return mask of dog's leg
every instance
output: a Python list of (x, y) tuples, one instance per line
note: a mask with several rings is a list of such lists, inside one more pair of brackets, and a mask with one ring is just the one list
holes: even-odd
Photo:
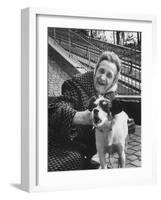
[(100, 164), (101, 169), (105, 169), (107, 168), (106, 163), (105, 155), (104, 144), (104, 136), (102, 132), (98, 132), (100, 131), (96, 129), (95, 135), (96, 141), (96, 148), (98, 153)]
[(127, 133), (127, 136), (125, 140), (125, 153), (127, 153), (128, 143), (129, 139), (129, 135)]
[(120, 144), (118, 153), (119, 155), (119, 167), (121, 168), (125, 168), (126, 159), (125, 150), (123, 146), (121, 145)]
[(100, 163), (100, 167), (103, 169), (107, 169), (106, 161), (105, 154), (103, 150), (104, 149), (99, 149), (98, 152)]
[(122, 151), (120, 159), (120, 166), (121, 168), (125, 168), (126, 159), (125, 152), (126, 151)]

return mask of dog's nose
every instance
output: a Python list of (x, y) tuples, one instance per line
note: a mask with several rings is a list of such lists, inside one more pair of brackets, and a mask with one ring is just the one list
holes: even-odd
[(94, 109), (93, 111), (94, 115), (94, 122), (96, 125), (99, 121), (100, 120), (98, 115), (99, 111), (98, 109)]
[(94, 115), (97, 115), (99, 111), (100, 110), (94, 109)]

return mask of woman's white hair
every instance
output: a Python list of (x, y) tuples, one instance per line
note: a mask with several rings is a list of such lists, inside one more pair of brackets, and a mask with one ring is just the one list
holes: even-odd
[(94, 74), (94, 76), (96, 72), (99, 67), (100, 62), (103, 62), (101, 61), (106, 60), (110, 62), (115, 64), (117, 69), (117, 73), (114, 80), (113, 84), (111, 86), (109, 91), (111, 91), (111, 89), (114, 90), (112, 89), (116, 90), (117, 88), (117, 84), (119, 77), (121, 69), (121, 61), (119, 57), (113, 52), (108, 51), (104, 51), (99, 57), (95, 67)]
[(118, 74), (121, 70), (121, 61), (117, 55), (113, 52), (107, 51), (106, 51), (102, 53), (99, 57), (95, 67), (95, 72), (96, 72), (98, 68), (101, 61), (106, 60), (110, 62), (115, 64), (117, 68), (117, 70)]

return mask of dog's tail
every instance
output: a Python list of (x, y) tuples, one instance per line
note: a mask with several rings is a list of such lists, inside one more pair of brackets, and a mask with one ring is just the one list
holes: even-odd
[(135, 132), (136, 125), (134, 119), (129, 118), (127, 122), (128, 124), (128, 133), (130, 134)]

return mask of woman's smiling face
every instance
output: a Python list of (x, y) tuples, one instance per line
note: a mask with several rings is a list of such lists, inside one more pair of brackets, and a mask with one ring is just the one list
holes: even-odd
[(117, 68), (115, 64), (106, 60), (102, 60), (99, 64), (99, 66), (95, 74), (94, 81), (95, 88), (98, 93), (101, 94), (105, 94), (111, 86), (112, 85), (117, 73)]

